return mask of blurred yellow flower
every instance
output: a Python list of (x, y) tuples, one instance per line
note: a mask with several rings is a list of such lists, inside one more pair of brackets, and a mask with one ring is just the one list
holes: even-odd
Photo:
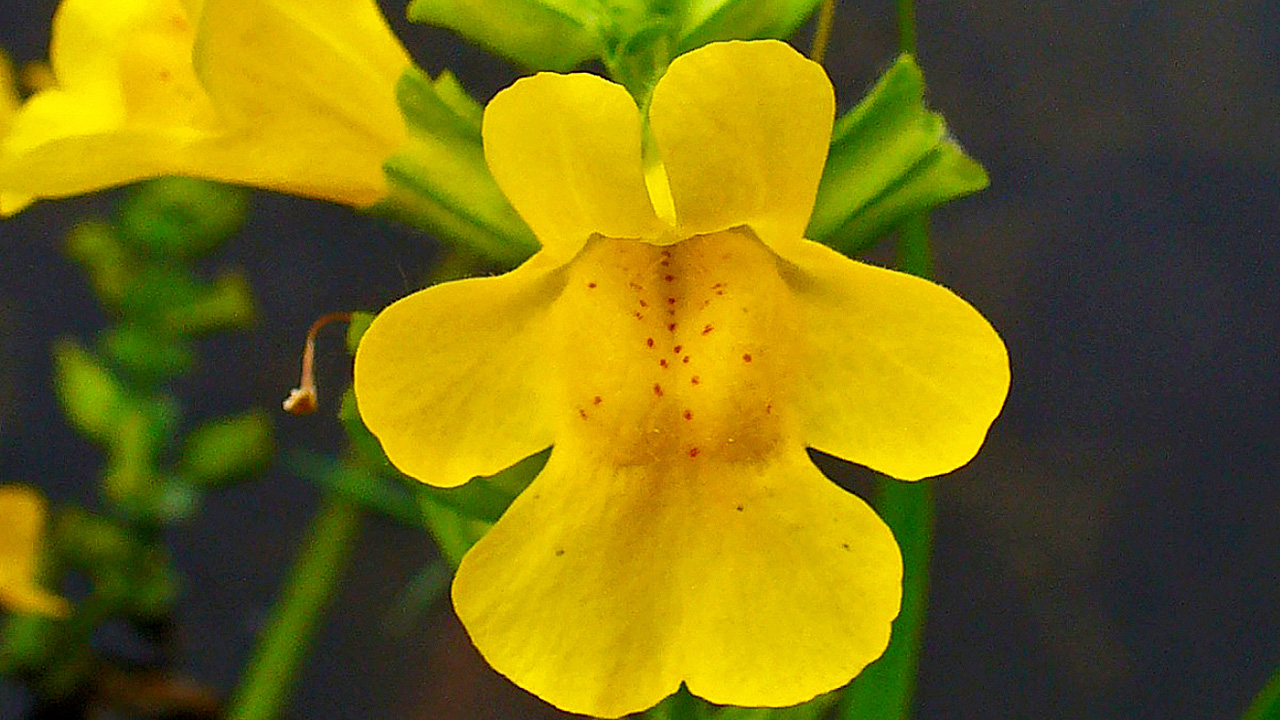
[(12, 214), (35, 198), (65, 197), (159, 175), (187, 175), (255, 186), (359, 206), (371, 205), (387, 193), (381, 163), (400, 146), (407, 132), (394, 98), (394, 85), (410, 61), (372, 0), (63, 0), (54, 19), (50, 58), (58, 86), (37, 93), (18, 111), (0, 145), (0, 214)]
[(57, 616), (65, 616), (70, 608), (67, 601), (41, 588), (36, 584), (35, 575), (46, 518), (45, 502), (40, 495), (30, 488), (16, 485), (0, 486), (0, 605), (12, 611), (38, 613)]
[(542, 242), (543, 250), (508, 275), (442, 284), (406, 297), (382, 311), (362, 339), (355, 362), (355, 389), (361, 414), (399, 469), (434, 486), (458, 486), (554, 444), (546, 467), (462, 561), (452, 589), (455, 608), (482, 655), (512, 681), (565, 710), (610, 718), (647, 708), (685, 684), (692, 693), (715, 703), (766, 707), (795, 704), (844, 684), (884, 651), (901, 598), (901, 558), (890, 530), (863, 501), (827, 480), (805, 454), (809, 446), (907, 480), (945, 473), (967, 462), (978, 450), (1008, 391), (1006, 348), (990, 325), (963, 300), (931, 282), (853, 261), (803, 237), (822, 172), (834, 114), (833, 90), (822, 68), (778, 41), (711, 44), (676, 59), (654, 90), (648, 118), (655, 152), (642, 152), (643, 120), (625, 89), (595, 76), (542, 74), (520, 80), (490, 102), (482, 125), (487, 162), (502, 189)]

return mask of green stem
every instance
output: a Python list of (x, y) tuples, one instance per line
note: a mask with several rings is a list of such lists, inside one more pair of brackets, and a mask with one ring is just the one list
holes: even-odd
[(917, 47), (916, 18), (916, 12), (914, 0), (896, 0), (899, 35), (899, 52), (915, 55)]
[(297, 669), (308, 650), (323, 611), (345, 569), (359, 529), (360, 514), (355, 505), (334, 495), (325, 498), (322, 506), (313, 519), (301, 553), (292, 568), (267, 624), (260, 634), (252, 656), (225, 715), (228, 720), (270, 720), (277, 717), (287, 700), (296, 676)]
[(1268, 682), (1242, 716), (1240, 720), (1275, 720), (1280, 717), (1280, 671), (1277, 671)]
[(820, 64), (822, 63), (832, 30), (835, 7), (835, 0), (823, 0), (819, 9), (816, 28), (810, 54), (810, 59)]

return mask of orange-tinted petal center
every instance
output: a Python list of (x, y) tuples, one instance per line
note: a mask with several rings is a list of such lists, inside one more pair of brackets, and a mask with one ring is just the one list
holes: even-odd
[(556, 305), (556, 348), (564, 385), (565, 417), (557, 443), (579, 443), (615, 466), (704, 459), (749, 460), (767, 456), (793, 425), (790, 413), (800, 338), (796, 307), (778, 271), (778, 257), (746, 230), (732, 230), (693, 238), (663, 247), (633, 240), (594, 239), (570, 265), (567, 287)]

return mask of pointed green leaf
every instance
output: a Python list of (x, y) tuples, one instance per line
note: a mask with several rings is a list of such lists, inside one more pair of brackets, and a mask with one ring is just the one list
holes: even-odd
[(96, 357), (73, 340), (62, 340), (54, 345), (54, 382), (56, 391), (64, 411), (73, 426), (91, 438), (105, 443), (113, 436), (118, 421), (127, 406), (126, 392), (112, 372)]
[(261, 471), (270, 463), (274, 453), (273, 430), (269, 417), (263, 410), (255, 410), (237, 416), (222, 418), (199, 426), (186, 437), (179, 467), (183, 476), (206, 487), (216, 487)]
[(423, 524), (413, 489), (408, 483), (378, 475), (349, 462), (342, 461), (305, 451), (297, 451), (289, 454), (288, 462), (291, 468), (301, 476), (361, 507), (366, 511), (380, 514), (403, 524), (420, 528)]
[(507, 267), (514, 267), (539, 249), (538, 242), (499, 189), (485, 162), (480, 135), (480, 107), (463, 91), (452, 76), (445, 74), (435, 81), (417, 68), (408, 68), (397, 84), (397, 99), (408, 124), (409, 141), (383, 165), (391, 187), (390, 196), (374, 207), (374, 211), (401, 219), (439, 234), (441, 240), (468, 248)]
[(602, 11), (596, 0), (419, 0), (413, 0), (408, 7), (409, 20), (448, 28), (476, 43), (531, 70), (566, 71), (597, 55), (599, 49), (595, 24)]
[(980, 164), (968, 157), (948, 134), (942, 116), (928, 111), (923, 103), (924, 79), (912, 56), (904, 54), (878, 82), (865, 99), (836, 122), (831, 147), (807, 236), (850, 254), (871, 245), (909, 215), (977, 191), (987, 186), (987, 176)]
[(794, 33), (816, 9), (821, 0), (685, 0), (683, 11), (683, 18), (678, 45), (678, 52), (684, 52), (714, 41), (734, 39), (785, 39)]

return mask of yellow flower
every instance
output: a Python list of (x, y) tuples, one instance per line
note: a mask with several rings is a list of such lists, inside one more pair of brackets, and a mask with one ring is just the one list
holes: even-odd
[(0, 605), (13, 611), (38, 613), (57, 616), (65, 616), (69, 608), (67, 601), (40, 588), (34, 578), (46, 517), (45, 503), (38, 493), (24, 486), (0, 486)]
[(805, 454), (809, 446), (907, 480), (948, 472), (972, 458), (1003, 403), (1009, 383), (1007, 352), (993, 328), (967, 303), (931, 282), (853, 261), (803, 237), (823, 167), (834, 114), (833, 90), (823, 70), (779, 41), (712, 44), (676, 59), (654, 89), (648, 118), (656, 150), (644, 171), (641, 117), (625, 89), (594, 76), (541, 74), (518, 81), (490, 102), (482, 125), (487, 160), (500, 186), (543, 244), (541, 252), (507, 275), (442, 284), (406, 297), (382, 311), (362, 339), (355, 362), (355, 388), (361, 415), (399, 469), (434, 486), (457, 486), (554, 444), (546, 467), (462, 561), (453, 586), (455, 608), (482, 655), (512, 681), (565, 710), (611, 718), (644, 709), (685, 684), (692, 693), (716, 703), (766, 707), (798, 703), (846, 682), (884, 651), (900, 602), (901, 558), (890, 530), (863, 501), (827, 480)]
[(35, 94), (19, 111), (0, 147), (0, 214), (12, 214), (35, 198), (64, 197), (159, 175), (188, 175), (255, 186), (360, 206), (371, 204), (387, 193), (381, 164), (404, 140), (406, 131), (394, 97), (394, 85), (410, 61), (371, 0), (64, 0), (55, 15), (50, 56), (58, 86)]

